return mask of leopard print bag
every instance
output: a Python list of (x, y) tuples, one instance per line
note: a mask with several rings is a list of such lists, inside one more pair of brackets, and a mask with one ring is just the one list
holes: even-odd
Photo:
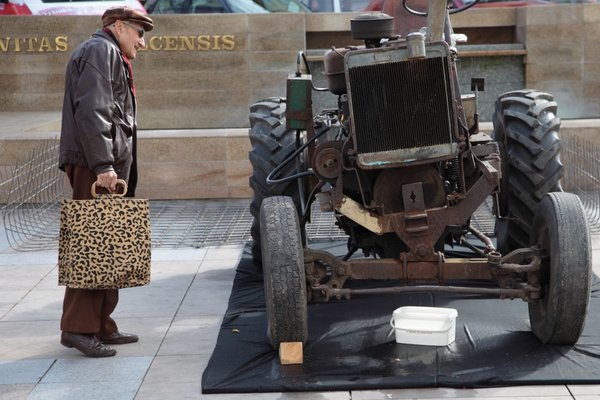
[[(151, 241), (148, 199), (125, 198), (122, 194), (96, 195), (94, 184), (91, 191), (95, 198), (90, 200), (62, 200), (61, 205), (58, 264), (59, 270), (59, 284), (71, 288), (94, 289), (111, 289), (132, 287), (146, 285), (150, 282)], [(124, 181), (119, 181), (119, 185), (125, 184), (124, 194), (127, 186)]]

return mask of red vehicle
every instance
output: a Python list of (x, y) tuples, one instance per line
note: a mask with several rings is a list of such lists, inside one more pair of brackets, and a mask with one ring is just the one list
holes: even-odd
[(108, 8), (118, 6), (127, 6), (146, 14), (146, 11), (141, 3), (137, 0), (82, 1), (66, 1), (44, 0), (0, 0), (0, 15), (100, 15)]
[[(481, 0), (473, 7), (478, 8), (507, 7), (517, 7), (537, 5), (562, 4), (583, 3), (597, 3), (597, 0)], [(401, 3), (396, 0), (371, 0), (365, 8), (364, 11), (381, 11), (389, 14), (391, 11), (393, 14), (394, 4)], [(472, 0), (452, 0), (448, 2), (452, 4), (452, 8), (461, 8), (470, 4), (474, 1)], [(425, 10), (426, 3), (418, 0), (414, 1), (408, 1), (410, 7)], [(423, 3), (423, 8), (417, 6), (419, 3)]]
[[(413, 13), (408, 12), (403, 5), (403, 1), (406, 1), (406, 5), (413, 10), (424, 12), (427, 8), (427, 0), (370, 0), (363, 11), (378, 12), (382, 12), (394, 17), (394, 32), (405, 37), (409, 33), (417, 30), (424, 25), (425, 20), (422, 16), (418, 16)], [(563, 0), (511, 0), (507, 1), (501, 0), (481, 0), (472, 6), (476, 8), (507, 7), (514, 7), (553, 4)], [(475, 0), (447, 0), (452, 13), (452, 9), (461, 9), (470, 5)], [(565, 0), (566, 2), (589, 1), (597, 1), (595, 0)]]

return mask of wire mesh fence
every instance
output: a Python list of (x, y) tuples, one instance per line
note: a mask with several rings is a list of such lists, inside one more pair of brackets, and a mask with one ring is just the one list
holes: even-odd
[(55, 246), (57, 240), (60, 210), (60, 199), (70, 195), (64, 182), (64, 176), (58, 169), (58, 139), (44, 141), (39, 147), (34, 148), (27, 159), (16, 165), (9, 178), (5, 176), (1, 179), (0, 188), (0, 196), (5, 202), (1, 209), (4, 227), (9, 244), (14, 248), (20, 250), (37, 250)]
[[(59, 231), (60, 200), (71, 196), (71, 191), (63, 173), (58, 168), (58, 139), (46, 141), (32, 151), (28, 158), (9, 171), (0, 169), (0, 197), (3, 203), (0, 207), (8, 243), (14, 249), (20, 251), (48, 250), (57, 248)], [(190, 200), (150, 201), (150, 215), (153, 247), (197, 247), (235, 243), (243, 243), (251, 239), (250, 230), (253, 218), (249, 210), (249, 199), (224, 199), (222, 200)], [(316, 222), (307, 224), (307, 233), (311, 239), (327, 238), (336, 239), (345, 237), (344, 233), (335, 226), (333, 216), (321, 214), (316, 205), (312, 210)]]
[[(58, 168), (58, 140), (48, 140), (32, 151), (29, 157), (11, 170), (0, 170), (0, 194), (3, 223), (9, 245), (19, 251), (57, 249), (60, 212), (60, 199), (71, 197), (69, 185)], [(223, 199), (219, 200), (192, 200), (150, 201), (150, 213), (153, 247), (197, 247), (235, 243), (243, 243), (251, 239), (250, 230), (253, 219), (249, 210), (249, 199)], [(593, 233), (600, 235), (600, 147), (580, 137), (569, 136), (562, 139), (563, 151), (561, 156), (566, 167), (563, 182), (565, 190), (578, 194), (582, 200)], [(317, 204), (313, 204), (311, 222), (306, 227), (308, 238), (315, 240), (334, 240), (348, 237), (335, 224), (333, 213), (322, 213)], [(489, 197), (474, 214), (471, 220), (474, 226), (488, 236), (493, 236), (495, 220), (492, 201)]]
[(575, 135), (571, 135), (562, 139), (562, 143), (563, 147), (561, 155), (563, 163), (565, 166), (565, 174), (563, 178), (563, 188), (567, 191), (577, 194), (582, 201), (590, 226), (592, 233), (596, 234), (600, 234), (600, 147), (587, 139)]

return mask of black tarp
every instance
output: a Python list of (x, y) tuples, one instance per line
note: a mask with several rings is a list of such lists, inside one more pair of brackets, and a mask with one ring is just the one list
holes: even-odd
[[(221, 326), (216, 346), (202, 377), (202, 389), (204, 393), (312, 391), (408, 388), (413, 387), (452, 387), (463, 388), (543, 384), (565, 384), (600, 383), (600, 284), (594, 279), (591, 303), (583, 334), (576, 346), (558, 346), (542, 345), (530, 331), (526, 303), (521, 300), (504, 300), (467, 295), (431, 293), (357, 296), (350, 299), (308, 305), (309, 338), (304, 350), (304, 363), (300, 365), (280, 366), (277, 352), (271, 347), (266, 336), (266, 317), (262, 278), (255, 270), (247, 247), (238, 266), (228, 307)], [(456, 341), (449, 346), (439, 347), (396, 344), (389, 323), (393, 310), (404, 305), (457, 308)]]

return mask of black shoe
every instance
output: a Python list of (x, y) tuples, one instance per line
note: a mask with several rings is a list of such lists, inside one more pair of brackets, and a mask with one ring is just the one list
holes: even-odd
[(93, 335), (89, 335), (66, 332), (62, 331), (60, 343), (64, 346), (70, 348), (75, 348), (88, 357), (110, 357), (116, 355), (116, 350), (113, 349), (106, 346)]
[(105, 344), (125, 344), (138, 342), (139, 338), (137, 335), (127, 333), (116, 331), (111, 334), (107, 336), (103, 337), (99, 337), (100, 341)]

